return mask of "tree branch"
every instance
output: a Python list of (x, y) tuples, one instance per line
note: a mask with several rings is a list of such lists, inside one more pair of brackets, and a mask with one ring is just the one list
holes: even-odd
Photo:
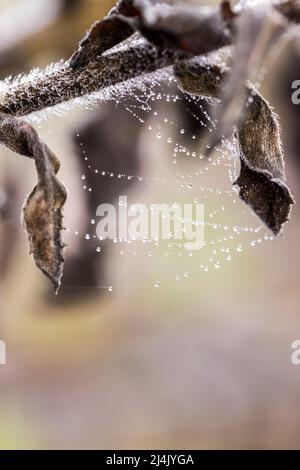
[(61, 103), (70, 100), (99, 91), (111, 86), (119, 84), (139, 76), (151, 73), (171, 65), (185, 55), (177, 51), (164, 50), (160, 51), (150, 44), (144, 43), (106, 54), (82, 68), (75, 70), (71, 69), (68, 62), (58, 64), (47, 69), (43, 72), (34, 73), (17, 79), (8, 85), (0, 105), (0, 112), (19, 116), (23, 116)]

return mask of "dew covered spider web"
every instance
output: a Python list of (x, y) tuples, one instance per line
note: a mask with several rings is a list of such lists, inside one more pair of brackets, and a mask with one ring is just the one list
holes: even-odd
[[(118, 257), (137, 257), (140, 263), (152, 261), (154, 269), (160, 263), (164, 266), (150, 281), (154, 288), (159, 288), (169, 283), (181, 281), (188, 282), (189, 278), (215, 270), (219, 271), (246, 251), (273, 240), (273, 236), (250, 209), (239, 199), (238, 188), (233, 185), (239, 174), (239, 160), (238, 151), (234, 140), (223, 139), (222, 143), (209, 158), (200, 153), (204, 140), (216, 125), (203, 99), (179, 93), (174, 78), (165, 76), (159, 83), (156, 79), (130, 91), (130, 102), (124, 96), (118, 97), (116, 111), (121, 107), (127, 111), (129, 119), (133, 120), (141, 127), (142, 139), (140, 158), (146, 153), (148, 157), (148, 165), (142, 165), (139, 174), (132, 174), (125, 171), (115, 172), (110, 168), (101, 166), (101, 157), (96, 165), (91, 165), (87, 152), (82, 145), (82, 156), (86, 170), (80, 175), (82, 191), (90, 192), (95, 189), (86, 184), (88, 173), (92, 172), (98, 176), (100, 186), (104, 178), (109, 179), (112, 185), (117, 180), (126, 179), (134, 183), (128, 191), (129, 204), (137, 202), (147, 204), (156, 203), (181, 204), (186, 203), (203, 204), (205, 213), (204, 221), (193, 219), (193, 224), (204, 224), (204, 246), (199, 250), (185, 250), (184, 241), (173, 240), (171, 232), (169, 240), (153, 240), (149, 238), (138, 240), (128, 238), (126, 242), (117, 238), (110, 240)], [(87, 242), (92, 238), (97, 238), (96, 232), (97, 218), (93, 217), (90, 221), (90, 229), (84, 235)], [(189, 126), (181, 126), (187, 116), (190, 123), (194, 121), (192, 128), (203, 128), (203, 133), (193, 133)], [(95, 256), (101, 256), (102, 249), (100, 240), (95, 249)], [(151, 170), (151, 152), (156, 154), (153, 165), (155, 169)], [(178, 105), (182, 111), (179, 117), (176, 109)], [(115, 285), (105, 287), (112, 291)], [(183, 224), (186, 220), (183, 216), (180, 220)], [(80, 133), (76, 136), (80, 143)], [(176, 215), (170, 218), (175, 221)], [(76, 230), (76, 236), (81, 234)]]
[[(143, 203), (149, 207), (152, 203), (184, 204), (189, 203), (204, 205), (204, 220), (193, 220), (193, 224), (204, 224), (204, 245), (201, 250), (186, 251), (183, 241), (172, 238), (165, 240), (147, 238), (136, 240), (128, 238), (126, 242), (117, 238), (105, 242), (111, 244), (118, 263), (125, 260), (127, 264), (133, 258), (138, 260), (139, 267), (147, 265), (153, 275), (149, 281), (155, 289), (180, 280), (188, 282), (190, 278), (212, 272), (218, 272), (247, 251), (273, 240), (273, 236), (250, 209), (239, 199), (238, 188), (233, 185), (239, 174), (239, 153), (234, 139), (224, 139), (209, 158), (202, 155), (204, 141), (217, 124), (212, 117), (212, 103), (198, 97), (180, 93), (172, 71), (168, 68), (91, 94), (31, 115), (29, 119), (36, 125), (40, 126), (52, 116), (64, 116), (74, 109), (90, 110), (101, 107), (102, 103), (111, 102), (115, 104), (115, 113), (126, 110), (126, 119), (133, 120), (140, 129), (139, 156), (141, 167), (139, 174), (128, 172), (124, 161), (124, 170), (116, 171), (101, 162), (101, 153), (96, 163), (89, 160), (89, 153), (81, 139), (79, 126), (74, 129), (81, 152), (82, 174), (78, 175), (82, 193), (91, 193), (106, 180), (113, 186), (118, 181), (128, 180), (133, 184), (119, 195), (128, 195), (128, 204)], [(93, 240), (95, 247), (95, 257), (103, 255), (103, 241), (97, 239), (96, 229), (98, 220), (95, 212), (88, 222), (88, 229), (69, 230), (67, 243), (71, 246), (75, 238), (84, 239), (87, 245)], [(112, 291), (118, 284), (112, 280), (108, 285), (97, 287)], [(88, 182), (90, 173), (97, 182), (90, 186)], [(114, 138), (118, 140), (118, 129), (113, 129)], [(34, 70), (33, 78), (42, 71)], [(51, 68), (60, 67), (60, 63), (49, 66)], [(31, 81), (30, 73), (24, 80)], [(107, 202), (102, 199), (99, 204)], [(185, 222), (184, 216), (180, 221)]]

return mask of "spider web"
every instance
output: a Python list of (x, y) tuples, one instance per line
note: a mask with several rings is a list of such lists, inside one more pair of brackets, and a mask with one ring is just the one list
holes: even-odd
[[(238, 151), (234, 140), (224, 139), (213, 155), (207, 158), (200, 151), (208, 134), (217, 124), (212, 118), (203, 99), (177, 92), (175, 80), (171, 75), (166, 74), (163, 80), (155, 78), (130, 89), (130, 103), (123, 94), (116, 101), (118, 106), (126, 109), (129, 119), (134, 119), (142, 129), (143, 140), (142, 153), (154, 153), (158, 156), (154, 161), (154, 169), (137, 175), (120, 172), (116, 173), (109, 168), (101, 166), (101, 159), (95, 168), (89, 162), (89, 158), (83, 148), (82, 153), (86, 168), (86, 172), (91, 171), (98, 175), (100, 185), (102, 178), (117, 179), (126, 179), (134, 181), (133, 192), (142, 203), (144, 187), (147, 186), (146, 203), (157, 202), (156, 196), (159, 203), (167, 202), (171, 205), (175, 203), (203, 203), (205, 208), (205, 221), (192, 220), (194, 224), (204, 223), (205, 239), (203, 248), (198, 251), (186, 251), (183, 246), (184, 242), (146, 239), (140, 240), (129, 239), (125, 242), (117, 239), (112, 241), (119, 257), (139, 257), (141, 264), (143, 259), (152, 258), (154, 265), (160, 263), (164, 264), (164, 274), (150, 281), (156, 289), (167, 283), (183, 280), (214, 270), (219, 270), (247, 250), (275, 239), (257, 217), (239, 198), (237, 186), (232, 185), (239, 175), (239, 160)], [(193, 134), (188, 125), (186, 128), (181, 125), (183, 114), (206, 131)], [(94, 217), (91, 221), (91, 230), (85, 234), (85, 239), (96, 238)], [(81, 175), (83, 191), (93, 191), (92, 187), (85, 186), (85, 173)], [(181, 117), (176, 116), (176, 107), (181, 104)], [(101, 245), (96, 248), (97, 254), (101, 255)]]

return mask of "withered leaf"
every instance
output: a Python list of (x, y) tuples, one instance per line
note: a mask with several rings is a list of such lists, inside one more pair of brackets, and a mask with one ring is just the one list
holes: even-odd
[(131, 25), (125, 22), (118, 14), (125, 16), (135, 17), (140, 12), (135, 8), (133, 0), (120, 0), (114, 8), (109, 13), (105, 18), (95, 22), (80, 43), (78, 50), (73, 55), (70, 60), (70, 64), (71, 68), (76, 69), (86, 65), (107, 50), (118, 44), (132, 35), (134, 31)]
[[(284, 162), (278, 120), (276, 115), (265, 100), (249, 82), (246, 86), (244, 85), (247, 101), (239, 121), (236, 123), (241, 165), (240, 175), (235, 183), (240, 187), (240, 196), (254, 211), (274, 234), (278, 234), (284, 224), (289, 218), (291, 207), (295, 202), (285, 181)], [(186, 92), (205, 97), (216, 98), (220, 96), (221, 85), (227, 73), (222, 61), (216, 59), (215, 53), (206, 58), (195, 58), (176, 65), (174, 71), (181, 88)]]
[(42, 142), (34, 128), (24, 121), (0, 113), (0, 142), (12, 150), (20, 154), (34, 159), (38, 177), (38, 183), (25, 201), (23, 208), (23, 216), (25, 227), (29, 237), (30, 251), (33, 255), (36, 264), (53, 283), (56, 291), (60, 285), (64, 260), (63, 251), (64, 245), (61, 237), (62, 227), (62, 209), (66, 199), (66, 189), (56, 176), (61, 163), (46, 144)]
[(285, 177), (283, 154), (278, 119), (266, 101), (254, 88), (249, 85), (249, 103), (246, 108), (244, 116), (237, 130), (237, 135), (240, 149), (241, 167), (240, 176), (235, 182), (240, 188), (240, 197), (250, 206), (273, 233), (277, 235), (285, 222), (289, 220), (290, 213), (294, 200), (289, 189), (286, 184)]

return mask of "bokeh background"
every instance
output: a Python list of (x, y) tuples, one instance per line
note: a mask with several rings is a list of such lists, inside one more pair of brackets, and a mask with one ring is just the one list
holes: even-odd
[[(230, 251), (230, 260), (224, 261), (222, 251), (197, 253), (192, 258), (178, 248), (170, 251), (163, 243), (156, 247), (102, 243), (98, 254), (92, 221), (98, 203), (115, 201), (120, 193), (137, 202), (204, 202), (207, 215), (224, 207), (221, 223), (233, 226), (260, 227), (260, 223), (242, 203), (216, 194), (215, 188), (232, 189), (225, 166), (183, 157), (174, 166), (170, 149), (164, 139), (158, 139), (148, 128), (158, 124), (153, 111), (142, 125), (130, 112), (137, 105), (134, 97), (125, 97), (123, 105), (106, 103), (93, 110), (73, 110), (61, 117), (52, 116), (38, 126), (41, 135), (62, 161), (61, 178), (69, 189), (69, 196), (65, 211), (68, 247), (63, 286), (58, 296), (54, 296), (47, 281), (36, 269), (28, 251), (26, 235), (20, 228), (20, 212), (25, 195), (30, 191), (35, 180), (34, 168), (30, 161), (1, 148), (0, 169), (1, 207), (0, 242), (0, 338), (7, 344), (7, 366), (0, 366), (0, 449), (199, 449), (300, 448), (300, 367), (291, 364), (291, 342), (300, 338), (300, 257), (299, 244), (300, 214), (297, 205), (283, 234), (271, 242), (243, 231), (225, 245)], [(69, 57), (92, 22), (107, 13), (114, 3), (110, 0), (0, 0), (0, 79)], [(264, 93), (280, 115), (289, 184), (297, 201), (300, 195), (299, 135), (300, 107), (291, 104), (291, 82), (299, 78), (299, 39), (285, 47), (268, 69), (263, 85)], [(175, 134), (173, 138), (186, 139), (186, 146), (196, 151), (202, 137), (200, 124), (188, 111), (194, 104), (181, 99), (173, 105), (163, 100), (153, 104), (160, 116), (173, 115), (178, 127), (186, 129), (186, 136)], [(204, 173), (189, 186), (178, 184), (178, 173), (194, 173), (200, 170)], [(133, 176), (130, 180), (101, 175), (102, 169)], [(208, 230), (205, 237), (210, 244), (216, 236)], [(162, 85), (160, 93), (179, 93)], [(149, 179), (140, 181), (138, 175), (148, 175)], [(88, 175), (84, 190), (82, 174)], [(197, 138), (194, 144), (189, 137), (195, 133)], [(214, 190), (199, 191), (200, 185)], [(88, 165), (100, 171), (89, 172)]]

